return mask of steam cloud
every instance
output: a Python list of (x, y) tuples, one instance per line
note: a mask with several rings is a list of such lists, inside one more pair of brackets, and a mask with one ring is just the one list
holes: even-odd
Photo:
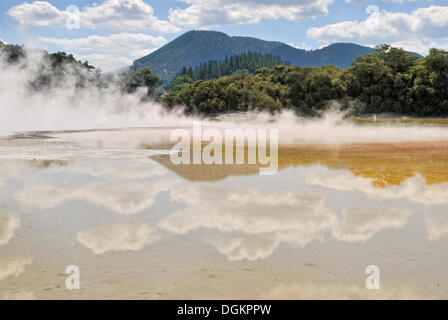
[(310, 143), (394, 142), (407, 141), (432, 141), (448, 139), (448, 129), (415, 125), (401, 126), (393, 125), (358, 126), (348, 121), (343, 120), (343, 113), (331, 112), (318, 119), (308, 119), (300, 118), (290, 111), (283, 112), (274, 116), (269, 114), (253, 112), (235, 116), (224, 116), (209, 120), (185, 116), (181, 110), (168, 112), (159, 103), (141, 99), (143, 91), (132, 94), (126, 94), (119, 90), (118, 85), (110, 85), (106, 88), (94, 86), (76, 88), (76, 80), (68, 70), (64, 83), (60, 83), (46, 91), (31, 91), (29, 84), (38, 74), (41, 66), (46, 63), (41, 52), (28, 50), (26, 60), (19, 64), (9, 64), (0, 58), (0, 102), (0, 135), (5, 136), (16, 132), (33, 131), (76, 130), (102, 128), (151, 127), (169, 127), (190, 126), (193, 120), (201, 120), (204, 126), (243, 128), (253, 127), (279, 129), (279, 138), (281, 143), (297, 142)]

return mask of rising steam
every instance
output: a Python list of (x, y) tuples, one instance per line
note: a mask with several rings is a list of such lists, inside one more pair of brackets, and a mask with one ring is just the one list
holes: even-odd
[[(117, 84), (100, 87), (93, 85), (82, 88), (76, 87), (76, 80), (68, 70), (63, 83), (59, 83), (48, 90), (42, 91), (31, 90), (29, 83), (37, 76), (42, 65), (46, 63), (42, 53), (35, 51), (28, 51), (24, 62), (10, 65), (0, 58), (0, 102), (0, 135), (4, 136), (19, 132), (92, 129), (99, 128), (168, 127), (190, 126), (193, 121), (200, 118), (188, 117), (180, 111), (166, 111), (159, 103), (142, 99), (143, 92), (139, 91), (133, 94), (122, 93)], [(442, 127), (411, 125), (391, 125), (359, 126), (344, 119), (343, 114), (339, 112), (330, 112), (317, 119), (302, 118), (297, 116), (292, 112), (287, 111), (274, 116), (263, 113), (250, 113), (219, 117), (214, 119), (201, 120), (204, 126), (212, 126), (224, 128), (235, 127), (246, 129), (251, 127), (279, 129), (280, 143), (339, 143), (372, 142), (426, 141), (448, 140), (448, 130)]]

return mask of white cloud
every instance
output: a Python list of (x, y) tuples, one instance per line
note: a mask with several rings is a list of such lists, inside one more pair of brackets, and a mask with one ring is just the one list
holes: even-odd
[(253, 0), (181, 0), (189, 5), (187, 8), (176, 8), (170, 10), (169, 18), (170, 22), (178, 26), (194, 28), (208, 28), (221, 25), (248, 24), (256, 23), (264, 19), (278, 19), (283, 18), (289, 20), (294, 20), (303, 17), (313, 17), (326, 14), (328, 13), (328, 5), (334, 2), (331, 0), (283, 0), (271, 1), (263, 0), (259, 1)]
[[(99, 67), (105, 72), (117, 69), (121, 67), (132, 65), (132, 59), (128, 58), (129, 54), (134, 58), (139, 58), (148, 54), (156, 50), (167, 42), (165, 38), (161, 36), (156, 37), (140, 33), (120, 33), (107, 36), (98, 36), (94, 35), (84, 38), (68, 39), (64, 39), (41, 37), (40, 40), (48, 44), (56, 45), (61, 47), (65, 50), (71, 50), (82, 54), (75, 54), (78, 60), (86, 60)], [(90, 54), (84, 53), (95, 52)]]
[[(308, 28), (307, 35), (310, 38), (322, 41), (348, 41), (366, 44), (393, 43), (399, 43), (405, 39), (404, 45), (412, 43), (411, 49), (427, 50), (427, 47), (423, 48), (418, 44), (422, 41), (431, 41), (448, 40), (448, 35), (446, 31), (448, 27), (448, 7), (438, 6), (431, 6), (427, 8), (420, 8), (410, 13), (406, 13), (382, 11), (371, 14), (366, 20), (358, 21), (346, 21), (321, 27)], [(433, 46), (438, 46), (434, 42)]]
[(16, 195), (16, 199), (21, 202), (24, 207), (29, 208), (34, 208), (47, 209), (55, 207), (66, 201), (75, 200), (83, 200), (95, 205), (100, 206), (117, 213), (122, 214), (137, 214), (152, 206), (152, 205), (159, 193), (170, 190), (170, 188), (176, 185), (176, 181), (165, 180), (149, 181), (124, 180), (122, 181), (114, 181), (91, 183), (74, 187), (70, 186), (56, 185), (41, 183), (34, 183), (27, 186)]
[(431, 48), (435, 48), (444, 50), (448, 50), (448, 44), (444, 43), (438, 43), (434, 41), (428, 40), (411, 39), (409, 40), (404, 40), (391, 43), (392, 47), (402, 48), (408, 51), (419, 53), (423, 55), (426, 56)]
[(87, 174), (93, 177), (98, 177), (128, 180), (140, 180), (164, 176), (167, 172), (167, 169), (147, 160), (140, 160), (136, 159), (132, 161), (132, 166), (129, 162), (121, 163), (117, 163), (117, 161), (108, 159), (106, 160), (102, 160), (101, 163), (94, 162), (86, 166), (82, 164), (73, 163), (68, 167), (56, 167), (52, 168), (52, 173), (62, 173)]
[(40, 26), (61, 26), (65, 25), (66, 18), (66, 14), (55, 7), (51, 3), (44, 1), (36, 1), (32, 3), (24, 2), (23, 4), (12, 7), (7, 13), (11, 16), (17, 20), (22, 24), (26, 24)]
[(20, 228), (20, 220), (18, 217), (14, 216), (0, 216), (0, 246), (5, 245), (15, 236), (16, 230)]
[[(375, 0), (346, 0), (347, 3), (356, 4), (363, 4), (371, 2), (378, 2)], [(399, 3), (411, 2), (424, 1), (422, 0), (381, 0), (384, 2)], [(426, 0), (427, 2), (431, 2), (433, 0)]]
[[(134, 31), (139, 30), (153, 31), (167, 33), (176, 32), (180, 30), (179, 28), (174, 26), (167, 21), (160, 20), (155, 16), (153, 8), (142, 0), (106, 0), (102, 3), (84, 7), (80, 11), (80, 23), (81, 27), (92, 29), (99, 27), (111, 28), (121, 30), (130, 30)], [(31, 3), (25, 2), (23, 4), (12, 7), (7, 13), (24, 25), (31, 25), (53, 27), (65, 27), (67, 18), (71, 14), (64, 10), (60, 10), (47, 1), (35, 1)]]
[(387, 208), (380, 210), (368, 208), (345, 208), (342, 212), (342, 220), (333, 228), (333, 237), (341, 241), (353, 242), (358, 241), (365, 241), (371, 238), (375, 234), (380, 231), (389, 228), (399, 229), (403, 227), (407, 224), (409, 218), (413, 213), (409, 210), (405, 209)]
[(445, 210), (441, 212), (432, 211), (429, 215), (428, 213), (424, 218), (429, 241), (434, 241), (438, 240), (448, 233), (448, 216)]
[(205, 241), (214, 247), (231, 261), (249, 260), (253, 261), (269, 257), (282, 242), (294, 246), (303, 247), (315, 240), (323, 241), (330, 236), (337, 240), (348, 242), (366, 241), (372, 238), (379, 231), (391, 228), (397, 229), (405, 226), (413, 212), (406, 209), (399, 209), (387, 206), (379, 206), (374, 209), (343, 208), (341, 218), (334, 212), (327, 208), (324, 198), (319, 195), (296, 192), (279, 193), (273, 192), (263, 192), (250, 188), (237, 188), (230, 186), (203, 183), (190, 186), (179, 186), (171, 191), (172, 200), (187, 206), (160, 221), (157, 225), (163, 230), (174, 233), (183, 234), (201, 228), (215, 229), (222, 232)]
[(126, 225), (117, 224), (102, 226), (92, 229), (86, 231), (82, 231), (77, 234), (77, 240), (86, 247), (90, 249), (96, 255), (111, 251), (138, 251), (143, 249), (146, 245), (151, 244), (159, 240), (160, 236), (152, 229), (142, 223), (137, 224), (124, 224)]
[(319, 172), (311, 174), (305, 179), (308, 184), (343, 191), (357, 191), (362, 192), (372, 199), (379, 200), (386, 200), (405, 199), (415, 203), (430, 205), (439, 205), (448, 203), (448, 183), (437, 184), (433, 185), (427, 185), (425, 179), (419, 174), (403, 182), (399, 185), (393, 185), (386, 188), (378, 188), (374, 186), (373, 179), (355, 176), (352, 172), (322, 168)]
[[(213, 228), (226, 232), (240, 231), (249, 234), (255, 234), (277, 232), (282, 233), (293, 230), (298, 234), (302, 235), (324, 229), (331, 224), (332, 216), (331, 211), (325, 206), (323, 198), (316, 195), (293, 192), (279, 193), (265, 193), (249, 188), (236, 188), (232, 186), (220, 186), (208, 183), (203, 183), (192, 185), (183, 185), (170, 191), (173, 201), (187, 204), (186, 208), (176, 211), (171, 215), (163, 219), (159, 224), (162, 229), (176, 233), (183, 234), (200, 227)], [(307, 238), (304, 242), (309, 242)]]
[(131, 56), (135, 58), (140, 58), (150, 54), (157, 50), (159, 48), (151, 48), (153, 49), (148, 49), (134, 50), (130, 52)]
[(113, 34), (109, 36), (97, 36), (95, 35), (83, 38), (71, 39), (62, 39), (41, 37), (40, 40), (51, 44), (60, 46), (66, 49), (85, 52), (93, 51), (94, 52), (128, 52), (134, 50), (140, 50), (163, 46), (167, 41), (164, 37), (160, 36), (156, 37), (140, 33), (120, 33), (118, 34)]
[(254, 261), (265, 258), (273, 254), (274, 250), (278, 247), (279, 243), (277, 240), (270, 237), (252, 235), (245, 238), (225, 239), (212, 240), (211, 243), (219, 252), (227, 257), (231, 261), (236, 261), (245, 260)]
[(32, 259), (20, 257), (1, 257), (0, 260), (0, 281), (8, 277), (13, 276), (17, 277), (23, 273), (25, 269), (26, 266), (32, 263)]
[(101, 68), (102, 71), (107, 72), (119, 69), (120, 68), (132, 65), (132, 60), (122, 56), (117, 56), (110, 54), (75, 54), (75, 56), (78, 60), (87, 61), (91, 64), (97, 67)]
[[(231, 261), (246, 259), (252, 261), (265, 258), (272, 254), (279, 244), (283, 242), (298, 246), (304, 246), (314, 240), (323, 240), (324, 236), (337, 221), (336, 215), (331, 212), (325, 205), (324, 198), (317, 195), (296, 192), (278, 193), (261, 192), (251, 188), (236, 188), (232, 186), (223, 186), (207, 183), (181, 186), (172, 190), (171, 197), (173, 201), (187, 205), (160, 221), (157, 225), (165, 231), (182, 234), (201, 228), (215, 229), (224, 232), (226, 236), (206, 240)], [(230, 233), (241, 233), (241, 236), (234, 236)]]

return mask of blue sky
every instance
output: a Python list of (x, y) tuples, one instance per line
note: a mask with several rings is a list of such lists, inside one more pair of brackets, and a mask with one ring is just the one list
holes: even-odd
[[(448, 0), (385, 0), (381, 1), (361, 0), (100, 0), (92, 1), (88, 0), (74, 1), (67, 0), (45, 1), (1, 0), (0, 5), (0, 39), (6, 42), (44, 48), (51, 52), (61, 50), (74, 53), (79, 59), (87, 60), (107, 71), (124, 66), (156, 49), (185, 32), (193, 29), (216, 30), (232, 35), (250, 36), (268, 40), (280, 41), (303, 49), (314, 49), (336, 42), (351, 42), (371, 46), (382, 43), (387, 43), (424, 54), (432, 47), (448, 49)], [(76, 6), (80, 12), (67, 10), (68, 6)], [(68, 29), (67, 21), (72, 23)]]

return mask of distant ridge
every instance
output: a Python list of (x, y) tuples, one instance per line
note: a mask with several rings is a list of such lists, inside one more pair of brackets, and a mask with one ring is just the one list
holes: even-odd
[(292, 65), (301, 66), (321, 66), (331, 64), (341, 68), (347, 68), (356, 57), (373, 53), (375, 49), (350, 43), (336, 43), (320, 49), (309, 51), (292, 47), (281, 42), (260, 40), (256, 38), (235, 36), (231, 37), (222, 32), (210, 31), (190, 31), (180, 36), (154, 52), (133, 62), (131, 70), (135, 71), (148, 67), (165, 82), (171, 81), (183, 67), (194, 67), (211, 60), (221, 60), (228, 56), (238, 55), (250, 51), (255, 53), (270, 54), (279, 57), (283, 60), (289, 61)]

